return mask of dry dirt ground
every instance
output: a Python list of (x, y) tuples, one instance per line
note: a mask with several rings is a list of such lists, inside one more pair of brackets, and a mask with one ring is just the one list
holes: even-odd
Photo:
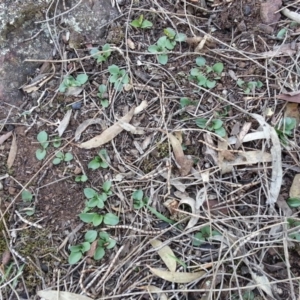
[[(120, 18), (109, 26), (105, 42), (110, 45), (111, 55), (99, 63), (90, 53), (91, 46), (103, 50), (96, 40), (79, 44), (65, 33), (57, 38), (64, 56), (42, 63), (39, 73), (50, 79), (43, 85), (24, 91), (24, 104), (21, 108), (3, 105), (0, 115), (0, 176), (1, 226), (0, 253), (2, 257), (0, 283), (2, 299), (40, 299), (37, 293), (42, 290), (58, 290), (99, 299), (299, 299), (298, 209), (287, 206), (292, 183), (299, 170), (299, 113), (297, 104), (299, 91), (298, 40), (300, 26), (277, 10), (286, 7), (296, 12), (300, 5), (293, 1), (236, 1), (146, 1), (120, 2)], [(178, 43), (171, 32), (168, 37), (175, 45), (174, 49), (167, 50), (168, 62), (160, 65), (158, 55), (147, 50), (166, 34), (168, 27), (191, 38)], [(105, 181), (113, 183), (103, 206), (86, 209), (88, 200), (84, 192), (88, 187), (102, 194)], [(79, 74), (88, 74), (87, 82), (74, 90), (59, 92), (59, 87), (67, 74), (75, 77)], [(80, 245), (87, 240), (86, 233), (94, 229), (98, 235), (83, 252), (78, 262), (70, 263), (71, 246)], [(115, 89), (108, 69), (115, 64), (128, 75), (129, 80), (120, 92)], [(98, 224), (83, 221), (79, 216), (84, 209), (85, 213), (114, 214), (119, 220)], [(96, 249), (101, 243), (100, 229), (105, 229), (117, 244), (109, 250), (111, 240), (104, 242), (105, 256), (95, 260)], [(47, 132), (49, 144), (44, 159), (38, 160), (35, 153), (41, 146), (36, 136), (43, 131)], [(202, 85), (190, 73), (197, 65), (196, 58), (200, 63), (206, 61), (200, 69), (210, 83)], [(101, 146), (92, 141), (93, 148), (85, 147), (85, 143), (102, 132), (108, 132), (108, 141)], [(108, 155), (97, 160), (108, 164), (93, 171), (88, 165), (104, 148)], [(71, 116), (62, 133), (60, 146), (56, 149), (53, 144), (67, 113), (71, 110)], [(136, 28), (129, 23), (141, 16), (154, 24), (151, 28)], [(72, 153), (73, 159), (54, 165), (53, 160), (58, 151)], [(91, 119), (98, 120), (83, 131), (77, 142), (75, 132), (80, 124)], [(126, 120), (120, 119), (142, 103), (147, 103), (143, 110)], [(223, 69), (220, 73), (206, 70), (217, 63), (223, 63)], [(79, 175), (86, 175), (88, 180), (83, 182), (74, 181)], [(104, 84), (108, 90), (99, 96), (98, 87)], [(110, 224), (123, 225), (128, 228), (106, 228)], [(200, 118), (206, 119), (207, 126), (198, 127)], [(29, 191), (33, 199), (26, 199), (25, 191)], [(64, 299), (74, 299), (75, 295), (66, 294)], [(220, 127), (223, 138), (218, 135)]]

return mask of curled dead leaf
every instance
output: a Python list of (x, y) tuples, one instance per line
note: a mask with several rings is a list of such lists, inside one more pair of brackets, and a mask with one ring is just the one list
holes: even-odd
[(95, 124), (101, 124), (103, 122), (100, 118), (97, 118), (93, 119), (88, 119), (81, 123), (77, 128), (75, 134), (75, 141), (78, 141), (80, 138), (83, 131), (89, 126)]
[(161, 241), (157, 240), (151, 240), (150, 243), (154, 249), (155, 248), (158, 249), (157, 252), (168, 268), (171, 272), (175, 272), (176, 270), (176, 257), (174, 253), (170, 247), (166, 245), (162, 247), (163, 243)]
[(181, 176), (187, 176), (190, 172), (193, 165), (193, 161), (185, 156), (180, 142), (174, 135), (170, 134), (168, 135), (171, 143), (175, 158), (177, 162), (181, 169), (180, 168), (180, 172)]
[(14, 133), (13, 137), (12, 142), (10, 149), (9, 155), (7, 161), (7, 165), (9, 170), (12, 167), (17, 154), (17, 147), (16, 136)]
[(205, 275), (206, 273), (205, 271), (195, 272), (196, 273), (178, 272), (173, 272), (152, 268), (149, 266), (148, 266), (151, 272), (155, 275), (167, 281), (177, 283), (189, 283), (198, 279), (199, 279)]

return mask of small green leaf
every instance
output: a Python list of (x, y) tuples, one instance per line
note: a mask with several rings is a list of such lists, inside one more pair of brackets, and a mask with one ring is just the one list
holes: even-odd
[(158, 62), (163, 65), (167, 64), (168, 60), (168, 55), (166, 54), (159, 54), (157, 57)]
[(90, 223), (92, 222), (94, 217), (97, 214), (95, 213), (80, 213), (79, 216), (81, 220), (82, 221), (86, 223)]
[(65, 82), (62, 82), (59, 87), (59, 92), (64, 93), (65, 92), (67, 88), (64, 83)]
[(111, 213), (106, 213), (108, 214), (105, 214), (104, 218), (103, 222), (104, 220), (104, 224), (113, 226), (118, 224), (119, 223), (119, 219), (118, 216), (115, 215)]
[(255, 81), (251, 81), (247, 83), (247, 87), (251, 90), (255, 89), (257, 84)]
[(153, 25), (153, 23), (147, 20), (144, 20), (142, 23), (141, 28), (146, 29), (147, 28), (151, 28)]
[(182, 108), (184, 108), (185, 107), (193, 104), (191, 100), (190, 99), (186, 97), (182, 97), (180, 100), (181, 109)]
[(111, 55), (111, 48), (109, 44), (106, 44), (102, 46), (102, 51), (106, 51), (102, 54), (105, 60)]
[(257, 88), (262, 88), (263, 87), (263, 83), (262, 82), (258, 80), (257, 83)]
[(145, 206), (145, 203), (141, 200), (133, 199), (133, 203), (134, 209), (140, 209)]
[(226, 131), (224, 127), (222, 127), (220, 128), (216, 130), (215, 129), (215, 133), (221, 137), (223, 137), (223, 139), (226, 135)]
[(27, 190), (23, 190), (21, 194), (21, 197), (24, 202), (31, 202), (33, 198), (33, 196), (31, 192)]
[(210, 89), (215, 87), (216, 85), (216, 81), (215, 80), (209, 81), (211, 80), (206, 80), (205, 85), (206, 83), (207, 88), (209, 88)]
[(101, 215), (95, 214), (95, 215), (92, 222), (94, 226), (97, 226), (101, 224), (103, 220), (103, 216)]
[[(99, 203), (99, 199), (96, 197), (92, 197), (94, 198), (89, 199), (88, 203), (87, 201), (87, 205), (89, 208), (93, 208), (96, 207)], [(104, 203), (102, 201), (102, 208), (104, 207)], [(100, 205), (101, 207), (101, 202)]]
[(81, 182), (85, 182), (89, 179), (88, 178), (87, 176), (83, 174), (83, 175), (80, 176), (80, 180)]
[(59, 158), (54, 158), (52, 162), (55, 166), (56, 165), (60, 164), (62, 160)]
[(178, 33), (177, 35), (176, 33), (175, 40), (178, 42), (182, 42), (186, 41), (187, 36), (183, 33)]
[(223, 123), (220, 119), (214, 119), (212, 122), (213, 129), (217, 130), (218, 129), (222, 127)]
[[(104, 241), (105, 243), (109, 241), (110, 237), (110, 236), (107, 232), (103, 231), (102, 230), (99, 234), (100, 239)], [(98, 243), (99, 245), (99, 242)]]
[(82, 257), (82, 253), (80, 252), (71, 252), (68, 259), (68, 263), (71, 265), (75, 264), (80, 261), (81, 257)]
[(294, 240), (300, 241), (300, 233), (293, 233), (288, 236), (292, 239), (296, 239)]
[(211, 233), (212, 236), (221, 236), (223, 235), (219, 232), (215, 230), (214, 229)]
[(249, 94), (251, 92), (250, 88), (246, 87), (248, 88), (244, 89), (244, 93), (247, 94)]
[(215, 64), (214, 64), (212, 68), (214, 72), (220, 75), (222, 72), (224, 68), (224, 67), (223, 63), (219, 62)]
[(95, 252), (94, 254), (94, 258), (95, 260), (99, 260), (103, 258), (105, 254), (105, 252), (104, 248), (100, 247), (97, 247)]
[(92, 161), (89, 162), (88, 167), (90, 169), (95, 170), (99, 168), (100, 166), (100, 162), (102, 161), (99, 161), (99, 157), (94, 158)]
[(163, 215), (154, 208), (150, 206), (148, 204), (146, 205), (149, 211), (159, 219), (162, 221), (163, 221), (169, 224), (173, 224), (176, 222), (174, 221), (169, 219)]
[(202, 74), (202, 72), (197, 68), (192, 68), (190, 72), (191, 76), (195, 76), (196, 77)]
[(75, 245), (70, 247), (70, 251), (73, 252), (82, 252), (82, 248), (83, 248), (82, 244), (78, 244), (80, 245)]
[(200, 128), (205, 129), (207, 125), (206, 125), (208, 120), (204, 118), (199, 118), (195, 120), (196, 125)]
[(97, 55), (99, 51), (98, 48), (95, 47), (90, 49), (90, 54), (93, 55), (93, 56), (96, 60), (97, 56), (96, 53)]
[(138, 19), (133, 20), (130, 24), (132, 26), (136, 28), (137, 28), (141, 27), (140, 23)]
[(243, 86), (245, 82), (241, 79), (239, 78), (237, 81), (237, 85), (241, 88), (243, 88)]
[(285, 36), (287, 32), (287, 28), (282, 28), (277, 34), (277, 38), (279, 39), (283, 39)]
[(41, 143), (43, 143), (47, 141), (48, 139), (48, 135), (45, 131), (41, 131), (37, 136), (37, 140)]
[(284, 130), (287, 131), (291, 131), (296, 128), (297, 123), (295, 118), (287, 117), (286, 116), (283, 120), (284, 126)]
[(209, 237), (211, 234), (211, 228), (208, 224), (207, 226), (204, 226), (201, 230), (203, 237)]
[(64, 154), (60, 151), (56, 153), (55, 156), (61, 160), (64, 158)]
[(37, 149), (36, 152), (36, 158), (39, 160), (43, 160), (45, 158), (46, 154), (46, 150), (44, 149)]
[(110, 74), (115, 75), (115, 74), (119, 74), (120, 70), (118, 66), (114, 65), (112, 65), (108, 67), (108, 69), (110, 73)]
[(291, 198), (287, 199), (287, 204), (291, 207), (293, 208), (298, 207), (300, 206), (300, 198), (296, 197), (295, 198)]
[(61, 138), (57, 136), (53, 139), (53, 142), (52, 143), (55, 148), (56, 148), (60, 147), (61, 143)]
[(95, 230), (91, 230), (87, 231), (84, 238), (86, 239), (84, 240), (90, 243), (92, 243), (94, 240), (95, 242), (95, 240), (97, 236), (97, 231)]
[(83, 242), (82, 245), (82, 251), (83, 253), (89, 251), (91, 246), (89, 242)]
[(27, 216), (32, 216), (35, 212), (35, 208), (33, 207), (31, 208), (27, 208), (25, 212)]
[(85, 197), (89, 199), (94, 197), (98, 195), (98, 194), (94, 189), (90, 188), (85, 188), (84, 191), (84, 195), (87, 196)]
[(205, 58), (203, 57), (197, 57), (196, 60), (196, 64), (199, 66), (205, 66), (206, 62)]
[(101, 100), (101, 104), (103, 108), (107, 108), (109, 106), (109, 102), (106, 98), (105, 100)]
[(207, 81), (207, 78), (203, 75), (201, 74), (197, 76), (197, 82), (198, 80), (197, 84), (200, 86), (205, 86)]
[(108, 245), (107, 244), (106, 249), (110, 249), (114, 248), (116, 244), (116, 240), (115, 240), (111, 238), (109, 238)]
[(195, 234), (193, 241), (193, 245), (197, 247), (201, 245), (201, 244), (205, 242), (205, 238), (203, 236), (202, 232), (199, 232)]
[(99, 85), (98, 89), (99, 93), (103, 94), (107, 92), (107, 86), (103, 84)]
[(67, 162), (71, 161), (73, 159), (73, 155), (69, 152), (67, 153), (66, 153), (64, 157), (64, 161)]
[(148, 51), (151, 53), (156, 53), (160, 51), (158, 51), (159, 47), (156, 45), (151, 45), (148, 47)]
[(85, 74), (80, 74), (76, 77), (76, 81), (81, 85), (85, 84), (87, 82), (88, 78), (89, 77)]
[(107, 192), (111, 189), (112, 183), (111, 181), (107, 181), (103, 183), (102, 188), (104, 192)]
[(143, 190), (139, 189), (140, 190), (136, 190), (132, 195), (133, 199), (141, 201), (143, 198)]
[(164, 30), (164, 34), (170, 39), (174, 39), (176, 35), (175, 29), (174, 31), (172, 28), (167, 28), (165, 29)]

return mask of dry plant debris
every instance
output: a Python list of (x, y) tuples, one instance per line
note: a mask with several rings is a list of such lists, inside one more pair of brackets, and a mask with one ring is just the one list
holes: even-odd
[(84, 36), (69, 30), (66, 24), (57, 22), (57, 11), (52, 12), (54, 23), (46, 22), (57, 47), (54, 57), (45, 61), (32, 81), (21, 87), (28, 100), (21, 108), (11, 107), (7, 116), (0, 113), (0, 205), (0, 251), (1, 255), (0, 282), (2, 299), (95, 299), (299, 299), (300, 220), (299, 161), (299, 45), (298, 38), (300, 30), (297, 1), (168, 1), (140, 1), (111, 1), (121, 12), (119, 20), (111, 21), (104, 41), (85, 41)]

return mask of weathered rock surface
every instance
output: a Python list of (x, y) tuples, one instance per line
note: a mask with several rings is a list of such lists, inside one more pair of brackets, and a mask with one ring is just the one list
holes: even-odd
[[(103, 38), (108, 23), (115, 18), (118, 14), (117, 10), (111, 6), (110, 1), (104, 0), (91, 1), (87, 0), (75, 1), (65, 1), (67, 8), (63, 8), (63, 1), (56, 1), (51, 5), (52, 1), (48, 0), (0, 0), (0, 119), (6, 115), (2, 113), (9, 110), (10, 105), (17, 106), (21, 106), (25, 94), (18, 88), (26, 83), (29, 76), (33, 76), (36, 70), (41, 64), (32, 62), (24, 62), (25, 59), (48, 59), (52, 58), (53, 54), (59, 54), (54, 44), (61, 45), (61, 37), (69, 32), (75, 33), (79, 36), (79, 40), (96, 41)], [(71, 46), (75, 48), (78, 46), (75, 41)], [(38, 33), (33, 39), (29, 39)]]

